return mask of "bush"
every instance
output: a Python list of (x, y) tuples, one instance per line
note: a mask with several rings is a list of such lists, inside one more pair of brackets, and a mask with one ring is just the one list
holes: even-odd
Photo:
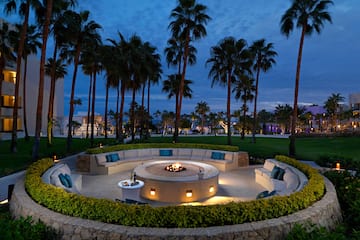
[[(35, 223), (31, 217), (16, 219), (17, 220), (12, 219), (8, 211), (8, 206), (6, 212), (0, 214), (0, 233), (1, 239), (32, 240), (36, 240), (59, 239), (59, 235), (52, 229), (48, 227), (43, 223), (39, 221)], [(0, 207), (5, 208), (6, 207)]]

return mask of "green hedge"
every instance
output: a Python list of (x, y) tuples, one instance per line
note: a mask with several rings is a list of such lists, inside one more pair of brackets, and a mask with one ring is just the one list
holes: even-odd
[(146, 227), (189, 228), (239, 224), (247, 222), (276, 218), (296, 212), (309, 206), (320, 199), (324, 195), (325, 189), (323, 177), (310, 167), (295, 160), (284, 156), (276, 156), (276, 159), (292, 165), (302, 171), (308, 176), (309, 180), (308, 184), (300, 191), (289, 196), (275, 196), (271, 198), (264, 199), (245, 202), (236, 202), (220, 205), (198, 206), (178, 206), (152, 207), (148, 205), (131, 205), (115, 202), (110, 200), (93, 198), (66, 192), (62, 189), (42, 182), (41, 175), (53, 164), (51, 159), (43, 159), (36, 162), (30, 166), (26, 174), (25, 183), (26, 190), (33, 199), (40, 204), (54, 211), (67, 215), (104, 222), (129, 226)]
[(219, 150), (235, 152), (239, 151), (239, 150), (238, 146), (220, 145), (204, 144), (182, 143), (147, 143), (143, 144), (123, 144), (111, 146), (105, 146), (101, 148), (96, 148), (88, 149), (85, 153), (92, 154), (96, 154), (110, 152), (125, 150), (139, 149), (150, 148), (189, 148), (208, 149)]

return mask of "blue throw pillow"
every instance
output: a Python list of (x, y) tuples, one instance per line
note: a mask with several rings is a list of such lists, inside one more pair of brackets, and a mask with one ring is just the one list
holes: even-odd
[(276, 178), (278, 180), (283, 180), (284, 174), (285, 174), (285, 170), (281, 168), (279, 168), (279, 172)]
[(257, 195), (256, 199), (259, 199), (264, 198), (269, 196), (269, 191), (268, 190), (264, 190), (266, 191), (261, 192)]
[(211, 157), (211, 159), (220, 160), (224, 160), (225, 156), (225, 154), (220, 152), (212, 152)]
[(66, 180), (69, 187), (69, 188), (73, 188), (71, 187), (73, 186), (71, 176), (67, 174), (64, 175)]
[(173, 156), (173, 154), (172, 150), (159, 150), (159, 155), (162, 156)]
[(280, 168), (278, 166), (274, 166), (271, 172), (271, 178), (276, 179), (277, 179), (280, 171)]
[(113, 153), (115, 154), (111, 154), (111, 162), (116, 162), (120, 160), (120, 158), (118, 154), (119, 153)]
[(106, 157), (106, 162), (112, 162), (112, 157), (110, 153), (109, 155), (104, 156)]
[(68, 182), (64, 174), (62, 173), (61, 172), (58, 176), (60, 180), (60, 181), (62, 184), (64, 186), (68, 188), (70, 187)]

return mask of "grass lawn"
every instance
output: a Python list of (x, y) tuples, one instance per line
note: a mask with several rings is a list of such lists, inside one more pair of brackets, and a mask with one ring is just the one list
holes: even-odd
[[(316, 160), (323, 156), (352, 159), (360, 162), (360, 137), (349, 137), (317, 138), (300, 138), (296, 140), (297, 159), (312, 160)], [(32, 161), (31, 155), (33, 143), (33, 139), (27, 142), (23, 139), (18, 139), (18, 152), (14, 154), (10, 152), (10, 141), (0, 141), (0, 177), (26, 168)], [(257, 138), (256, 144), (251, 144), (251, 138), (246, 138), (243, 140), (238, 136), (233, 136), (232, 141), (233, 145), (239, 146), (239, 150), (248, 152), (250, 156), (262, 158), (272, 157), (277, 154), (287, 155), (289, 140), (282, 138)], [(66, 150), (66, 138), (55, 138), (53, 146), (47, 147), (46, 138), (42, 138), (40, 146), (40, 157), (50, 157), (54, 154), (61, 158), (67, 155)], [(181, 136), (179, 139), (180, 142), (216, 144), (227, 144), (227, 136)], [(90, 147), (90, 140), (74, 138), (72, 145), (72, 150), (70, 154), (81, 152)], [(172, 136), (165, 137), (151, 137), (148, 142), (172, 142)], [(96, 145), (100, 142), (106, 143), (105, 139), (95, 139)], [(113, 139), (108, 139), (109, 144), (116, 141)]]

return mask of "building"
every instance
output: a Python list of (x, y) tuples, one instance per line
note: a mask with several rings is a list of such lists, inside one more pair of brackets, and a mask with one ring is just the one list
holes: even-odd
[[(16, 64), (12, 62), (8, 62), (3, 72), (4, 80), (2, 83), (2, 90), (0, 94), (0, 140), (5, 139), (10, 139), (13, 125), (13, 113), (15, 97), (16, 67)], [(40, 64), (38, 56), (32, 55), (28, 57), (28, 61), (26, 85), (26, 113), (28, 134), (31, 136), (35, 136), (36, 115), (38, 91), (39, 75)], [(58, 122), (63, 122), (64, 116), (64, 83), (63, 79), (58, 79), (56, 82), (54, 108), (54, 118)], [(23, 86), (24, 86), (23, 77), (22, 75), (19, 87), (18, 124), (17, 125), (18, 137), (24, 137), (24, 129)], [(42, 127), (41, 131), (45, 136), (47, 128), (47, 118), (49, 98), (50, 82), (50, 77), (45, 75), (44, 88), (44, 98), (42, 116)], [(59, 133), (60, 129), (55, 127), (54, 130), (54, 134)], [(23, 75), (24, 69), (22, 66), (21, 74)], [(0, 18), (0, 27), (2, 26), (2, 22)]]

